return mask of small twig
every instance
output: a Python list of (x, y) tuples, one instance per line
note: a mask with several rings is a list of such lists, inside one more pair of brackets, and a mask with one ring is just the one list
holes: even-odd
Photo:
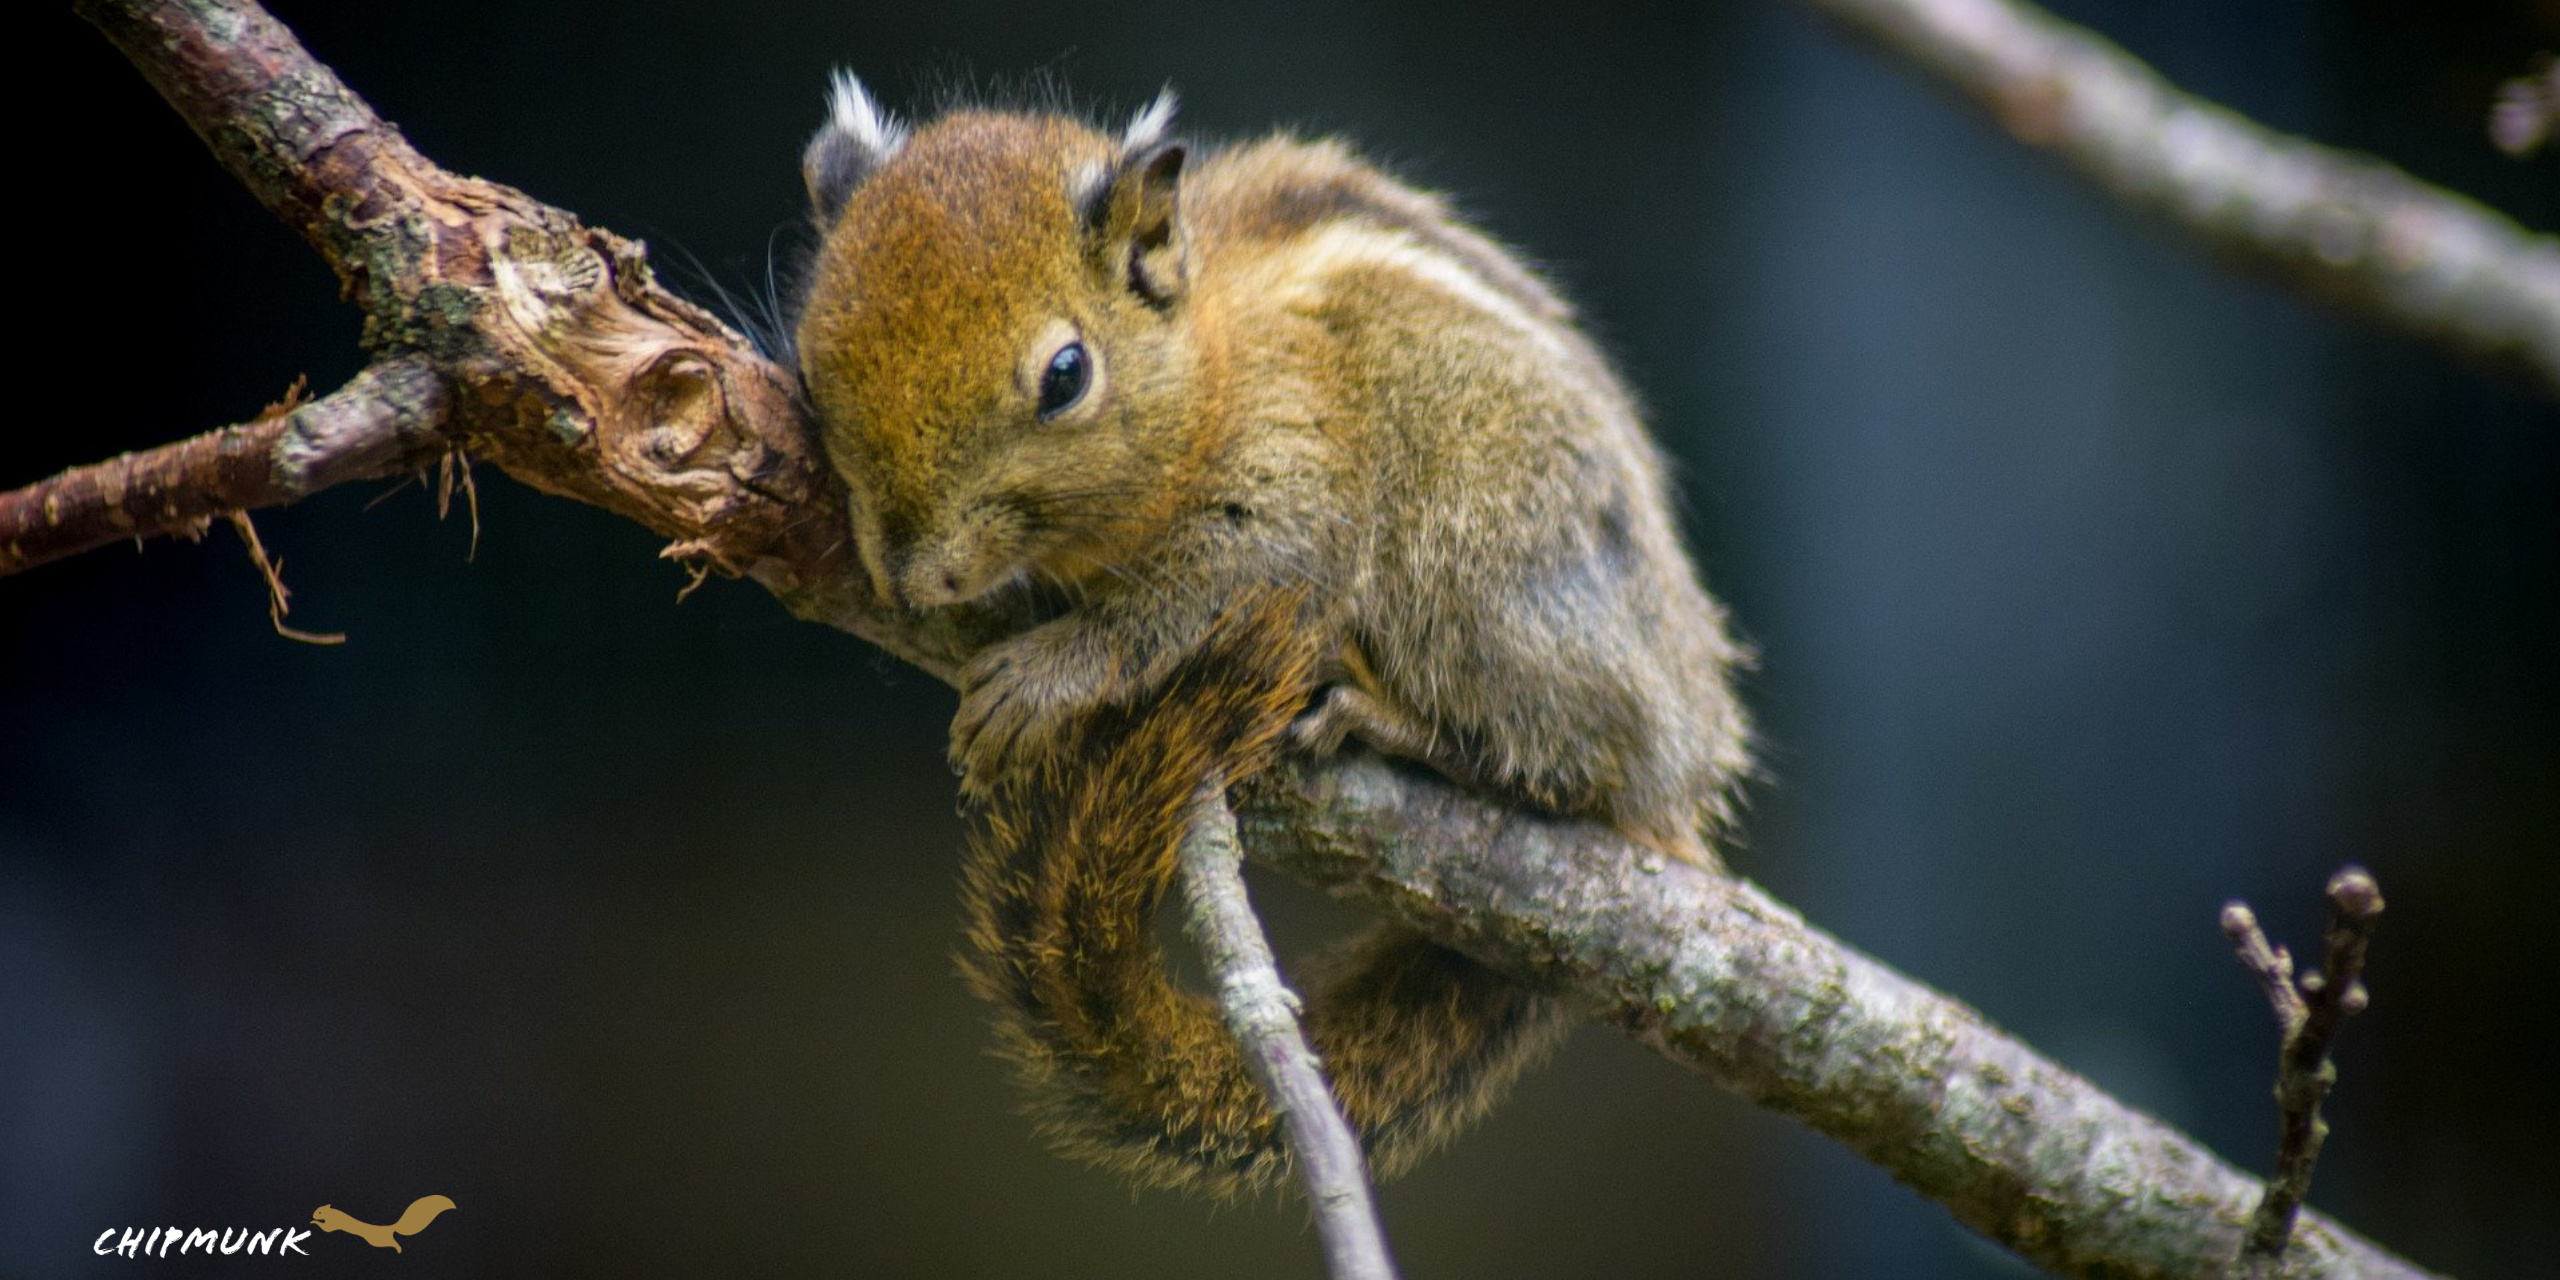
[(466, 502), (470, 533), (466, 562), (476, 562), (476, 550), (481, 531), (476, 485), (469, 454), (460, 442), (456, 441), (450, 445), (440, 459), (437, 504), (438, 520), (444, 520), (449, 514), (452, 496), (459, 488)]
[(422, 471), (405, 476), (366, 502), (361, 511), (368, 513), (413, 484), (424, 484)]
[(1190, 934), (1203, 951), (1227, 1025), (1280, 1118), (1296, 1170), (1303, 1179), (1331, 1276), (1338, 1280), (1393, 1280), (1395, 1273), (1377, 1217), (1360, 1145), (1332, 1096), (1298, 1023), (1299, 1001), (1283, 984), (1273, 955), (1247, 897), (1235, 818), (1220, 787), (1206, 785), (1195, 800), (1190, 829), (1179, 856)]
[(227, 518), (244, 543), (267, 588), (270, 618), (276, 633), (285, 638), (314, 645), (329, 646), (345, 644), (347, 637), (344, 633), (316, 633), (306, 632), (287, 626), (283, 619), (290, 611), (290, 592), (281, 578), (281, 561), (271, 557), (264, 547), (249, 516), (243, 511), (227, 512)]
[(677, 593), (676, 602), (681, 604), (703, 585), (710, 575), (710, 570), (700, 562), (686, 561), (681, 566), (688, 575), (688, 583)]
[(283, 417), (311, 402), (308, 374), (297, 374), (282, 397), (266, 406), (258, 415), (255, 421), (266, 421)]
[(2288, 949), (2270, 944), (2253, 912), (2245, 903), (2235, 900), (2224, 907), (2220, 921), (2225, 935), (2233, 941), (2239, 961), (2257, 978), (2275, 1013), (2281, 1034), (2288, 1043), (2298, 1032), (2305, 1017), (2303, 1001), (2293, 985), (2293, 963)]
[(707, 581), (714, 567), (727, 568), (718, 564), (716, 547), (703, 539), (688, 539), (672, 543), (660, 550), (659, 559), (676, 561), (690, 579), (675, 598), (678, 603), (684, 602)]
[(2319, 1109), (2336, 1076), (2329, 1054), (2345, 1018), (2365, 1008), (2369, 997), (2359, 977), (2373, 930), (2384, 905), (2377, 882), (2361, 867), (2348, 866), (2331, 877), (2326, 890), (2332, 909), (2321, 970), (2295, 979), (2292, 957), (2284, 947), (2271, 945), (2251, 908), (2236, 900), (2224, 907), (2220, 921), (2242, 964), (2258, 978), (2276, 1017), (2282, 1035), (2275, 1093), (2280, 1109), (2280, 1142), (2276, 1169), (2267, 1180), (2239, 1255), (2240, 1274), (2249, 1277), (2272, 1275), (2289, 1242), (2327, 1131)]

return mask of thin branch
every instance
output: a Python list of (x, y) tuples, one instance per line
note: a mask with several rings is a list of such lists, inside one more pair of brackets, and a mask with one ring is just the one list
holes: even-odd
[(2237, 1258), (2243, 1277), (2277, 1276), (2327, 1133), (2319, 1108), (2336, 1077), (2330, 1051), (2346, 1018), (2365, 1009), (2369, 998), (2360, 978), (2365, 956), (2384, 903), (2376, 882), (2363, 868), (2350, 866), (2333, 875), (2325, 889), (2332, 908), (2321, 971), (2295, 980), (2291, 953), (2269, 943), (2252, 909), (2237, 900), (2224, 907), (2220, 923), (2242, 963), (2260, 981), (2281, 1032), (2276, 1093), (2280, 1114), (2280, 1140), (2276, 1170), (2267, 1180)]
[[(1366, 756), (1266, 770), (1248, 788), (1242, 813), (1248, 853), (1360, 898), (1525, 980), (1549, 986), (1730, 1088), (1836, 1138), (1992, 1238), (2065, 1275), (2216, 1276), (2236, 1253), (2254, 1186), (2242, 1174), (1987, 1025), (1977, 1014), (1825, 936), (1752, 886), (1661, 861), (1609, 832), (1510, 811)], [(81, 0), (78, 9), (107, 30), (233, 169), (346, 274), (377, 350), (431, 354), (455, 405), (447, 434), (518, 479), (631, 517), (682, 547), (687, 562), (756, 578), (797, 614), (862, 636), (940, 677), (1014, 620), (955, 612), (906, 616), (878, 601), (850, 552), (840, 489), (819, 462), (796, 409), (791, 378), (702, 311), (657, 289), (639, 247), (507, 188), (441, 171), (417, 156), (250, 0)], [(2423, 1275), (2317, 1214), (2304, 1213), (2283, 1265), (2286, 1277)], [(305, 107), (333, 123), (306, 129)]]
[(2154, 213), (2223, 254), (2355, 307), (2405, 333), (2519, 366), (2554, 394), (2560, 394), (2560, 243), (2458, 194), (2425, 183), (2377, 160), (2268, 129), (2230, 110), (2182, 92), (2146, 65), (2097, 35), (2014, 0), (1805, 0), (1974, 99), (2020, 140), (2056, 153), (2127, 202)]
[(0, 495), (0, 577), (115, 541), (170, 535), (198, 536), (215, 516), (294, 502), (340, 482), (393, 475), (433, 448), (449, 404), (442, 382), (423, 359), (408, 357), (376, 363), (328, 397), (182, 442), (67, 471), (46, 481)]
[(1360, 1145), (1334, 1098), (1298, 1023), (1299, 1000), (1285, 985), (1247, 894), (1235, 819), (1222, 789), (1210, 786), (1195, 799), (1190, 831), (1179, 856), (1187, 908), (1186, 929), (1202, 949), (1227, 1026), (1280, 1118), (1294, 1165), (1304, 1184), (1331, 1275), (1337, 1280), (1393, 1280), (1395, 1272), (1377, 1216)]
[[(1330, 891), (1384, 909), (1392, 918), (1522, 979), (1576, 998), (1584, 1010), (1761, 1106), (1793, 1117), (1842, 1143), (1988, 1237), (2058, 1275), (2220, 1280), (2238, 1253), (2258, 1190), (2255, 1180), (1996, 1028), (1974, 1011), (1832, 938), (1750, 883), (1659, 858), (1603, 827), (1530, 815), (1467, 795), (1436, 777), (1362, 752), (1316, 765), (1286, 761), (1242, 787), (1238, 810), (1249, 855)], [(2305, 1212), (2280, 1274), (2287, 1277), (2420, 1277), (2428, 1274), (2317, 1213)]]

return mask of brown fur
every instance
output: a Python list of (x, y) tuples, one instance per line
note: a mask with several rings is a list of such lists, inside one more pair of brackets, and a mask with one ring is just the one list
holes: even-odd
[[(1223, 1187), (1265, 1180), (1277, 1159), (1267, 1112), (1214, 1016), (1167, 984), (1145, 933), (1194, 786), (1254, 768), (1303, 706), (1295, 740), (1321, 750), (1352, 736), (1515, 800), (1607, 822), (1675, 855), (1704, 861), (1747, 763), (1747, 726), (1728, 675), (1743, 658), (1678, 545), (1659, 459), (1625, 390), (1552, 289), (1431, 196), (1397, 184), (1332, 143), (1277, 138), (1197, 158), (1148, 138), (1126, 143), (1059, 116), (964, 112), (930, 123), (840, 198), (798, 330), (802, 368), (832, 458), (847, 480), (863, 560), (883, 591), (914, 608), (1011, 608), (1046, 618), (965, 668), (952, 751), (989, 830), (971, 878), (977, 987), (1009, 1007), (1009, 1040), (1066, 1145), (1155, 1182)], [(1485, 1104), (1553, 1025), (1544, 1007), (1449, 952), (1386, 932), (1333, 961), (1308, 1016), (1338, 1092), (1384, 1167), (1398, 1166)], [(1034, 412), (1041, 361), (1079, 336), (1102, 370), (1084, 399), (1045, 421)], [(1286, 637), (1232, 607), (1277, 583), (1298, 592)]]

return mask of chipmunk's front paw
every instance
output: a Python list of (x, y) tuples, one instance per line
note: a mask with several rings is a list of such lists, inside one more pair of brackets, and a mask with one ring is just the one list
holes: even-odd
[(1079, 715), (1106, 696), (1105, 682), (1094, 670), (1072, 660), (1059, 646), (1024, 637), (989, 648), (960, 672), (961, 704), (951, 730), (950, 761), (961, 777), (963, 796), (983, 800), (1001, 777), (1039, 769), (1057, 754)]

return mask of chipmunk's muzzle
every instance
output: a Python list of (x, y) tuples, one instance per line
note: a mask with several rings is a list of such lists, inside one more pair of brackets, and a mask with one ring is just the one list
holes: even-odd
[(1022, 539), (1016, 522), (1006, 520), (1000, 511), (966, 511), (956, 514), (947, 527), (927, 531), (903, 541), (893, 540), (885, 547), (884, 565), (893, 597), (909, 609), (926, 609), (965, 604), (975, 601), (1022, 577), (1016, 555)]

